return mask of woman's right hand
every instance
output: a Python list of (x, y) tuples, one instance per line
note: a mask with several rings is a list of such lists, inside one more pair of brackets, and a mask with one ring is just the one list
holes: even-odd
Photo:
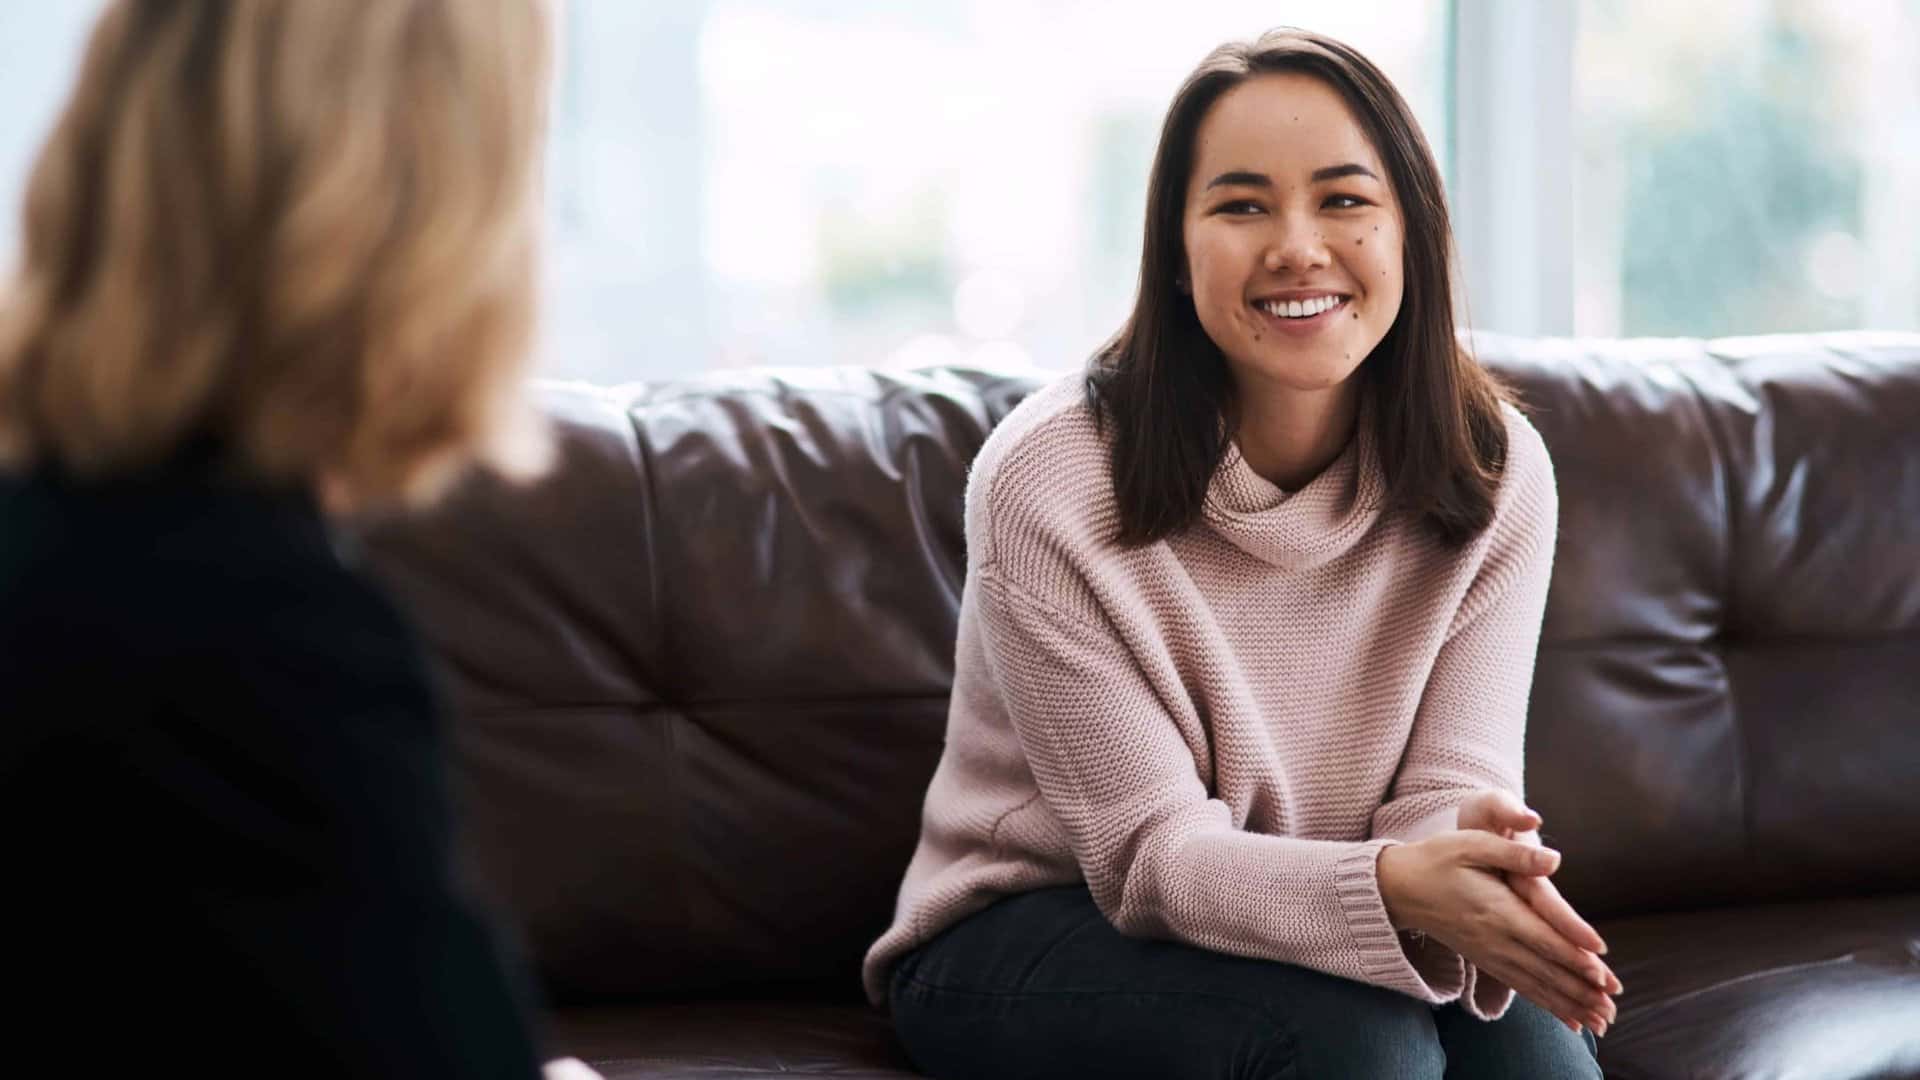
[(1606, 991), (1611, 973), (1596, 954), (1571, 942), (1539, 916), (1501, 877), (1501, 871), (1527, 875), (1548, 875), (1558, 868), (1559, 853), (1478, 830), (1456, 830), (1381, 849), (1377, 867), (1379, 887), (1390, 920), (1397, 929), (1420, 930), (1574, 1027), (1584, 1024), (1603, 1035), (1616, 1017), (1616, 1008)]

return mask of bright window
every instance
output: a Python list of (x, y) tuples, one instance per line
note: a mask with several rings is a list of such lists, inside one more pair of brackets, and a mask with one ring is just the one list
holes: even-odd
[(1351, 41), (1383, 66), (1415, 106), (1437, 150), (1443, 145), (1446, 4), (1438, 0), (1354, 0), (1336, 5), (1213, 0), (1188, 6), (1156, 0), (961, 0), (940, 4), (759, 0), (653, 5), (620, 0), (571, 0), (552, 180), (556, 224), (552, 245), (548, 370), (595, 379), (635, 378), (704, 366), (768, 363), (918, 364), (970, 358), (1074, 366), (1120, 325), (1135, 286), (1147, 175), (1162, 113), (1182, 77), (1212, 46), (1289, 19)]

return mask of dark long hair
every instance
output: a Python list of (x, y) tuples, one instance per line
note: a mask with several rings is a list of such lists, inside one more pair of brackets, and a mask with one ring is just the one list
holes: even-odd
[(1141, 270), (1134, 308), (1120, 331), (1094, 354), (1086, 379), (1087, 400), (1101, 426), (1112, 423), (1111, 464), (1120, 524), (1116, 540), (1125, 546), (1152, 543), (1189, 526), (1201, 514), (1208, 486), (1226, 450), (1235, 389), (1224, 356), (1203, 330), (1191, 300), (1176, 287), (1185, 265), (1182, 219), (1197, 131), (1210, 106), (1228, 90), (1255, 75), (1286, 72), (1315, 76), (1336, 90), (1354, 111), (1386, 167), (1404, 219), (1403, 273), (1406, 285), (1400, 310), (1386, 335), (1356, 373), (1373, 399), (1373, 432), (1386, 481), (1385, 512), (1411, 514), (1450, 546), (1463, 544), (1488, 526), (1507, 447), (1500, 405), (1511, 394), (1456, 342), (1452, 310), (1451, 231), (1439, 169), (1411, 111), (1385, 75), (1351, 46), (1307, 31), (1284, 29), (1216, 48), (1177, 91), (1163, 125), (1150, 179)]

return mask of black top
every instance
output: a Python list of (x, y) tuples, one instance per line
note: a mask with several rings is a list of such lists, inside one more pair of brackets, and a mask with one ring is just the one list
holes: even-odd
[(388, 600), (345, 561), (310, 495), (246, 489), (184, 467), (112, 483), (77, 485), (49, 475), (0, 475), (0, 814), (5, 825), (4, 969), (12, 992), (0, 1070), (63, 1060), (76, 1076), (187, 1065), (189, 1074), (524, 1078), (539, 1075), (517, 970), (453, 882), (441, 731), (420, 648)]

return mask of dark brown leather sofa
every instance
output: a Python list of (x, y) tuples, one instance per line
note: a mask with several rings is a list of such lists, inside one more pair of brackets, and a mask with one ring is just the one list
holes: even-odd
[[(547, 481), (518, 490), (478, 477), (431, 515), (370, 530), (370, 559), (406, 601), (441, 663), (455, 707), (458, 779), (473, 873), (518, 928), (554, 1005), (555, 1049), (585, 1057), (611, 1077), (914, 1076), (911, 1065), (856, 990), (862, 950), (887, 922), (942, 740), (963, 564), (961, 500), (967, 465), (989, 428), (1038, 383), (1035, 373), (842, 369), (725, 371), (650, 386), (542, 388), (561, 435), (562, 461)], [(1481, 337), (1478, 355), (1520, 389), (1556, 461), (1563, 517), (1526, 748), (1529, 795), (1567, 859), (1558, 882), (1607, 937), (1628, 992), (1600, 1057), (1611, 1078), (1920, 1077), (1920, 335), (1851, 335), (1714, 340), (1560, 341)]]

